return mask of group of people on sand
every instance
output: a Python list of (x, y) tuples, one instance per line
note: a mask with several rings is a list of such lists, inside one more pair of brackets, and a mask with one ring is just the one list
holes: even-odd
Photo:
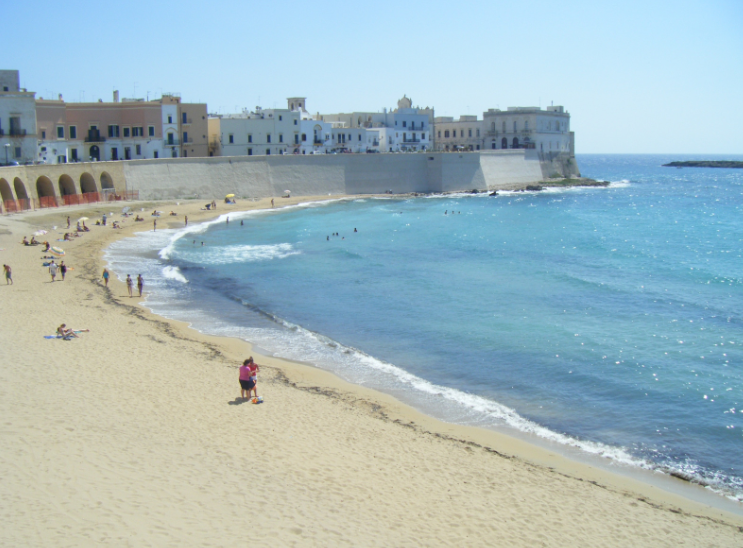
[(239, 369), (239, 381), (241, 388), (241, 397), (245, 399), (250, 399), (252, 391), (254, 395), (253, 403), (261, 403), (257, 393), (257, 374), (259, 371), (259, 366), (254, 361), (252, 356), (243, 362), (243, 364)]

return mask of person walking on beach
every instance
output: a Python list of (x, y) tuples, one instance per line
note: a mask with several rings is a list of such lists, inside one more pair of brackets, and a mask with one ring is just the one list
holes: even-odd
[(187, 228), (188, 222), (188, 218), (186, 214), (185, 219), (185, 225)]
[(133, 280), (132, 280), (130, 275), (128, 274), (127, 273), (126, 284), (128, 292), (130, 299), (133, 295)]
[(138, 274), (137, 279), (137, 286), (140, 298), (142, 294), (144, 282), (141, 274)]
[(67, 271), (67, 267), (64, 262), (62, 260), (59, 266), (60, 273), (63, 281), (65, 280), (66, 273)]
[(107, 287), (110, 274), (106, 267), (103, 270), (102, 277), (104, 281), (105, 286)]
[(153, 221), (153, 231), (156, 231), (156, 222), (157, 222), (155, 218)]
[(259, 370), (259, 366), (254, 361), (252, 355), (244, 362), (244, 366), (247, 366), (250, 372), (250, 376), (249, 378), (251, 387), (248, 390), (248, 398), (250, 398), (250, 391), (252, 390), (254, 394), (254, 398), (253, 402), (257, 404), (257, 374)]
[(58, 269), (58, 265), (52, 260), (49, 265), (49, 274), (50, 272), (52, 282), (54, 282), (57, 274)]
[(3, 267), (6, 280), (6, 285), (11, 285), (13, 284), (11, 268), (9, 265), (5, 264), (4, 263)]

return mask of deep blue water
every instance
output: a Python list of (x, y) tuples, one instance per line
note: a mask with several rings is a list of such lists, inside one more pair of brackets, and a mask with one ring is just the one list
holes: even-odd
[(146, 233), (113, 245), (107, 258), (120, 276), (142, 272), (152, 292), (147, 304), (161, 315), (189, 320), (201, 331), (246, 338), (269, 352), (329, 369), (349, 380), (386, 391), (438, 418), (467, 424), (512, 428), (638, 466), (682, 472), (729, 495), (743, 498), (743, 259), (743, 169), (661, 168), (662, 163), (694, 157), (643, 155), (579, 155), (582, 175), (612, 181), (610, 188), (586, 188), (544, 192), (353, 200), (234, 216), (179, 232)]

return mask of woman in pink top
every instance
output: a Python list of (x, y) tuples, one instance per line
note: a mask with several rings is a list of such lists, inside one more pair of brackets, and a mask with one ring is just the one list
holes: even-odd
[(251, 366), (257, 368), (253, 362), (253, 357), (246, 359), (240, 367), (240, 398), (250, 398), (250, 391), (255, 388), (255, 380), (253, 377), (253, 371)]

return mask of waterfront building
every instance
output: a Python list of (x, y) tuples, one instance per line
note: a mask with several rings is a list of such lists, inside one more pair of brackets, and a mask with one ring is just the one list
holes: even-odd
[[(412, 106), (412, 100), (404, 96), (398, 102), (398, 108), (390, 111), (385, 108), (382, 112), (375, 112), (357, 111), (349, 113), (325, 114), (319, 114), (315, 117), (325, 122), (329, 122), (340, 128), (354, 129), (361, 128), (376, 130), (378, 144), (371, 148), (383, 152), (407, 152), (431, 150), (433, 146), (432, 130), (434, 109), (427, 107), (425, 109)], [(375, 141), (373, 135), (371, 143)]]
[(66, 103), (61, 96), (56, 100), (40, 98), (36, 101), (37, 145), (36, 162), (52, 164), (81, 161), (116, 161), (166, 157), (170, 158), (207, 155), (207, 135), (206, 104), (197, 103), (191, 104), (182, 103), (179, 94), (164, 94), (161, 98), (151, 101), (140, 99), (119, 99), (119, 92), (114, 90), (112, 102)]
[(36, 127), (35, 92), (30, 92), (20, 87), (19, 70), (0, 70), (0, 164), (15, 162), (19, 164), (31, 163), (35, 160), (36, 146)]
[(498, 109), (490, 109), (483, 114), (483, 120), (485, 143), (485, 149), (512, 149), (517, 148), (535, 149), (542, 154), (554, 156), (561, 153), (574, 155), (574, 134), (570, 130), (570, 116), (563, 106), (550, 106), (543, 110), (539, 107), (510, 107), (505, 111)]
[(482, 127), (482, 121), (478, 120), (476, 115), (462, 115), (455, 121), (453, 117), (438, 117), (434, 118), (435, 150), (440, 151), (480, 151), (483, 144)]
[(281, 154), (319, 154), (328, 152), (333, 145), (331, 124), (313, 119), (305, 108), (306, 98), (287, 98), (287, 109), (263, 109), (257, 106), (253, 112), (245, 109), (240, 113), (224, 115), (210, 114), (209, 119), (209, 155), (214, 156), (244, 156)]

